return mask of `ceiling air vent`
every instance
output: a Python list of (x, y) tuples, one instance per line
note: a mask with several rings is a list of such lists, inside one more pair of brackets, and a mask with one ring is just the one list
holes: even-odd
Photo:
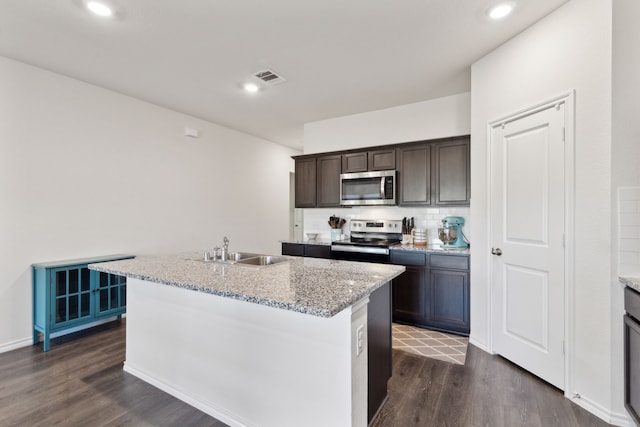
[(256, 72), (252, 75), (259, 79), (267, 85), (274, 85), (283, 83), (287, 80), (281, 76), (277, 74), (272, 70), (267, 69)]

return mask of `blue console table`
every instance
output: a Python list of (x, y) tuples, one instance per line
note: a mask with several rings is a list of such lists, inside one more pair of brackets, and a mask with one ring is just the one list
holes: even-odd
[(107, 318), (117, 316), (118, 320), (126, 310), (126, 277), (89, 270), (87, 264), (134, 258), (134, 255), (114, 255), (32, 264), (33, 284), (33, 344), (39, 343), (39, 333), (43, 334), (43, 351), (49, 351), (51, 334), (61, 332)]

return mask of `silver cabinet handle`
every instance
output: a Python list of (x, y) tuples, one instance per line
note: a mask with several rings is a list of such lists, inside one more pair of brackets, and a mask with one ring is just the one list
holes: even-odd
[(491, 251), (492, 254), (497, 256), (501, 256), (502, 254), (502, 252), (500, 248), (492, 248)]

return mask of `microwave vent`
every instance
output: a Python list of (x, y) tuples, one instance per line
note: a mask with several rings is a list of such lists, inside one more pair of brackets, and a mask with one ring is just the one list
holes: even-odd
[(270, 69), (264, 69), (253, 74), (253, 76), (257, 78), (263, 82), (267, 85), (274, 85), (284, 83), (286, 79), (272, 70)]

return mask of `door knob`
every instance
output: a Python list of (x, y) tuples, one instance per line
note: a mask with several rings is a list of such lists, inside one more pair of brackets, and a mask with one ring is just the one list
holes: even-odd
[(492, 247), (491, 252), (494, 255), (501, 256), (502, 254), (502, 252), (500, 248), (493, 248)]

